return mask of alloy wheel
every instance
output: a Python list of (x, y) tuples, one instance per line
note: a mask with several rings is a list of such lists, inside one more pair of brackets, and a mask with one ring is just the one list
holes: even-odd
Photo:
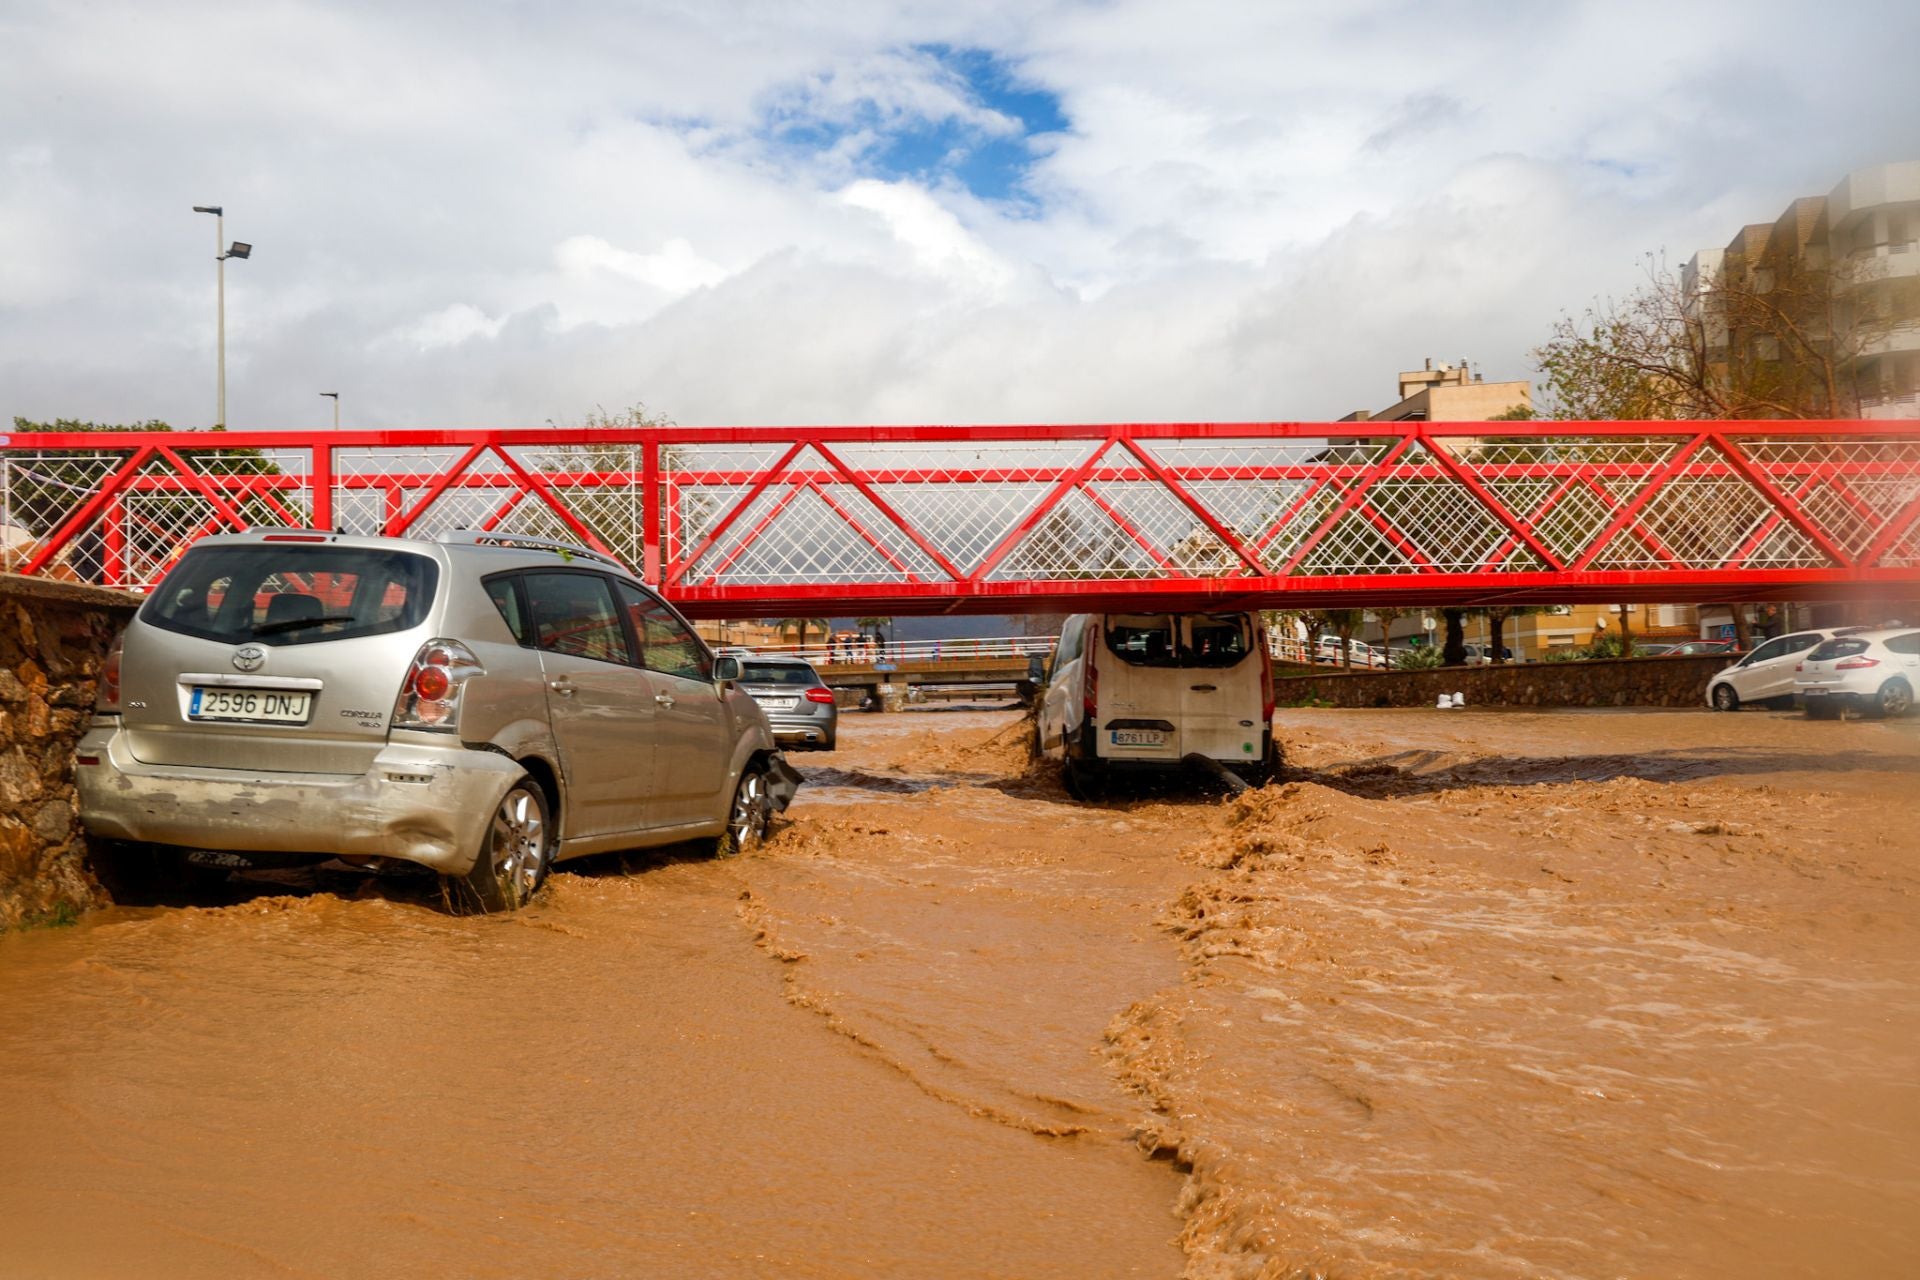
[(765, 775), (752, 769), (743, 776), (736, 790), (727, 825), (727, 840), (732, 854), (748, 851), (766, 834), (770, 815)]
[(494, 816), (491, 826), (488, 853), (503, 896), (514, 903), (528, 901), (544, 876), (547, 845), (547, 827), (545, 809), (539, 797), (525, 786), (517, 786), (503, 799)]
[(1878, 695), (1879, 709), (1883, 716), (1896, 717), (1905, 714), (1912, 704), (1912, 693), (1910, 688), (1904, 681), (1894, 680), (1883, 686)]

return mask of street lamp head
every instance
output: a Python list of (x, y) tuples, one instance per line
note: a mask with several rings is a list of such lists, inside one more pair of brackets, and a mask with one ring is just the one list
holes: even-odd
[(251, 243), (234, 241), (231, 245), (228, 252), (225, 256), (232, 258), (246, 259), (250, 257), (252, 247)]
[(223, 215), (223, 207), (219, 206), (192, 206), (193, 212), (212, 214), (218, 216)]
[(321, 392), (317, 394), (322, 397), (338, 399), (340, 394), (337, 392)]

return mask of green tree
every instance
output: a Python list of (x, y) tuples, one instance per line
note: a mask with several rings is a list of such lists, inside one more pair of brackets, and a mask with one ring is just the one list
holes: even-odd
[(1391, 654), (1391, 627), (1395, 621), (1409, 612), (1407, 609), (1394, 607), (1375, 607), (1370, 611), (1379, 625), (1382, 654)]
[(1506, 622), (1519, 617), (1535, 615), (1543, 611), (1544, 606), (1489, 606), (1483, 611), (1489, 625), (1490, 659), (1493, 664), (1503, 664), (1506, 660), (1503, 633)]
[(1319, 630), (1331, 630), (1339, 637), (1342, 667), (1350, 671), (1352, 666), (1351, 643), (1363, 623), (1364, 611), (1357, 609), (1315, 610), (1320, 625)]
[(809, 629), (817, 625), (821, 632), (822, 643), (831, 639), (831, 620), (826, 618), (813, 618), (791, 617), (774, 619), (774, 622), (783, 635), (796, 635), (796, 643), (802, 647), (806, 646)]
[(1445, 638), (1442, 650), (1441, 665), (1448, 667), (1465, 665), (1466, 659), (1464, 622), (1465, 610), (1458, 608), (1447, 608), (1441, 610), (1445, 631)]

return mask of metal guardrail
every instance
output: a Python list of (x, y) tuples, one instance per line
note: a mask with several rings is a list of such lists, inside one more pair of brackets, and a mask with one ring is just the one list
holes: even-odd
[(1050, 657), (1057, 643), (1057, 637), (1027, 637), (971, 638), (946, 640), (814, 642), (805, 644), (755, 645), (749, 649), (755, 655), (800, 657), (818, 666), (890, 663), (901, 665), (933, 664), (942, 662), (1001, 659), (1023, 661), (1031, 656)]

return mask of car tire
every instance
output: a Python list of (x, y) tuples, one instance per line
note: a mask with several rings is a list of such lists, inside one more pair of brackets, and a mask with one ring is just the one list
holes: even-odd
[(1090, 734), (1085, 732), (1083, 727), (1081, 750), (1076, 753), (1071, 738), (1063, 728), (1062, 735), (1063, 756), (1062, 783), (1069, 796), (1076, 801), (1092, 803), (1103, 799), (1107, 793), (1107, 768), (1094, 752)]
[(730, 804), (725, 828), (715, 840), (713, 852), (715, 857), (728, 858), (751, 852), (766, 838), (772, 819), (772, 808), (765, 770), (756, 764), (750, 764), (743, 772)]
[(183, 865), (178, 858), (152, 845), (133, 841), (90, 839), (88, 843), (91, 863), (95, 876), (117, 905), (149, 904), (174, 882), (173, 872)]
[(1105, 770), (1100, 763), (1068, 758), (1064, 763), (1062, 777), (1063, 786), (1070, 797), (1077, 801), (1094, 804), (1104, 798), (1107, 792)]
[(1874, 697), (1872, 705), (1876, 716), (1890, 718), (1906, 714), (1913, 706), (1913, 693), (1911, 687), (1904, 679), (1896, 678), (1883, 684)]
[(1728, 683), (1715, 684), (1710, 691), (1710, 705), (1715, 711), (1728, 712), (1737, 711), (1740, 706), (1740, 700), (1738, 695)]
[(444, 878), (450, 905), (460, 914), (485, 914), (515, 910), (529, 902), (547, 878), (555, 842), (548, 801), (541, 786), (524, 776), (503, 796), (485, 830), (472, 868), (464, 875)]

